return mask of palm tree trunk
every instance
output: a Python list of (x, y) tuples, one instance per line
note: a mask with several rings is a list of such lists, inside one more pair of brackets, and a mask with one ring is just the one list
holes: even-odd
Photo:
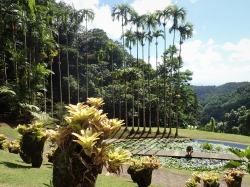
[[(142, 84), (143, 90), (143, 133), (145, 132), (146, 124), (146, 113), (145, 98), (145, 82), (144, 78), (145, 70), (145, 66), (143, 63), (143, 74), (142, 78), (143, 76), (142, 82), (143, 80)], [(142, 47), (142, 60), (144, 63), (144, 55), (143, 44)]]
[(51, 70), (50, 75), (50, 83), (51, 97), (51, 116), (53, 119), (54, 108), (54, 104), (53, 89), (53, 80), (52, 67), (52, 63), (51, 61), (50, 68), (50, 72)]
[(179, 114), (178, 116), (179, 112), (179, 107), (178, 109), (180, 102), (179, 103), (180, 97), (180, 72), (181, 56), (181, 43), (182, 45), (181, 41), (182, 43), (181, 38), (181, 34), (180, 36), (180, 45), (179, 43), (180, 47), (179, 56), (178, 60), (179, 64), (178, 69), (178, 83), (177, 92), (178, 98), (177, 96), (176, 111), (176, 130), (175, 137), (178, 137), (179, 119)]
[[(124, 80), (124, 95), (125, 99), (124, 97), (125, 103), (125, 131), (127, 131), (128, 127), (128, 111), (127, 96), (127, 87), (126, 80)], [(122, 15), (122, 28), (123, 44), (123, 58), (124, 70), (125, 72), (126, 67), (125, 54), (124, 39), (124, 19)]]
[(66, 29), (66, 53), (67, 67), (67, 72), (68, 86), (68, 104), (70, 104), (70, 77), (69, 64), (68, 49), (68, 36), (67, 27)]
[[(165, 55), (166, 49), (166, 32), (165, 25), (164, 26), (164, 110), (163, 114), (164, 112), (163, 116), (164, 114), (163, 118), (164, 128), (163, 134), (166, 134), (166, 63), (165, 65), (166, 61), (165, 63), (166, 57), (166, 53)], [(165, 19), (164, 22), (165, 23)]]
[(156, 84), (157, 100), (157, 107), (156, 111), (157, 115), (156, 113), (157, 118), (156, 116), (157, 131), (156, 133), (159, 134), (160, 132), (159, 116), (159, 86), (158, 71), (158, 46), (157, 48), (158, 44), (157, 39), (156, 37)]
[[(150, 40), (148, 43), (148, 96), (149, 110), (148, 108), (149, 112), (149, 129), (148, 133), (151, 133), (152, 129), (151, 131), (152, 126), (151, 121), (151, 114), (152, 116), (151, 111), (151, 95), (150, 90), (151, 92), (150, 87)], [(149, 31), (150, 33), (150, 30)]]
[[(169, 96), (169, 109), (168, 113), (169, 111), (169, 117), (168, 115), (169, 119), (169, 136), (172, 132), (172, 80), (173, 82), (172, 77), (173, 71), (172, 73), (173, 69), (173, 52), (172, 50), (171, 59), (171, 63), (170, 78), (170, 85), (169, 83), (170, 88), (169, 93), (170, 91)], [(174, 47), (175, 34), (175, 30), (174, 29), (173, 43), (172, 47)]]
[(86, 16), (86, 20), (85, 18), (86, 24), (86, 37), (87, 35), (86, 40), (86, 101), (88, 98), (88, 93), (89, 95), (88, 89), (89, 91), (88, 84), (89, 80), (88, 79), (89, 74), (88, 69), (88, 38), (87, 23), (87, 14)]

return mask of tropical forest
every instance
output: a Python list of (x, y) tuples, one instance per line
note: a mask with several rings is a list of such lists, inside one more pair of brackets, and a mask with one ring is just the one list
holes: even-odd
[[(244, 144), (249, 144), (250, 128), (250, 82), (231, 82), (218, 86), (201, 86), (191, 85), (193, 72), (187, 69), (183, 70), (182, 43), (194, 35), (194, 25), (186, 19), (187, 11), (184, 7), (172, 5), (151, 13), (140, 15), (127, 3), (113, 5), (109, 19), (120, 21), (120, 40), (113, 41), (101, 28), (88, 28), (89, 22), (95, 22), (95, 12), (91, 9), (79, 9), (62, 1), (50, 0), (0, 0), (0, 148), (9, 151), (18, 144), (17, 152), (24, 163), (31, 164), (31, 168), (40, 168), (39, 175), (47, 176), (46, 186), (63, 187), (83, 187), (106, 186), (100, 181), (112, 180), (105, 176), (97, 177), (105, 167), (107, 173), (121, 174), (123, 165), (130, 165), (128, 172), (133, 180), (131, 187), (136, 183), (140, 187), (149, 186), (151, 181), (139, 178), (138, 167), (146, 166), (147, 174), (161, 167), (167, 167), (176, 162), (164, 159), (153, 154), (140, 156), (128, 150), (152, 147), (152, 149), (172, 151), (174, 146), (177, 151), (184, 151), (189, 156), (202, 148), (192, 143), (192, 139), (199, 137), (193, 132), (203, 134), (205, 140), (225, 135), (225, 141), (230, 140), (232, 136), (245, 138), (237, 141)], [(234, 154), (240, 158), (247, 157), (243, 164), (239, 159), (211, 168), (198, 166), (190, 170), (201, 172), (193, 174), (196, 178), (188, 180), (184, 185), (192, 187), (199, 184), (198, 178), (207, 184), (205, 175), (215, 174), (202, 172), (217, 171), (215, 184), (218, 186), (219, 175), (226, 171), (221, 165), (239, 167), (246, 175), (249, 171), (250, 149), (242, 150), (231, 148), (227, 149), (219, 148), (207, 143), (202, 146), (212, 154), (219, 150), (224, 154)], [(10, 164), (6, 151), (2, 151), (0, 158), (0, 163), (9, 168), (16, 164), (18, 169), (26, 166), (20, 166), (21, 161)], [(51, 156), (53, 167), (45, 166), (43, 152), (50, 148), (45, 157)], [(0, 182), (15, 186), (12, 179), (0, 176)], [(164, 44), (164, 53), (158, 53), (158, 43)], [(174, 165), (171, 169), (178, 169), (188, 170), (188, 166), (183, 167)], [(166, 35), (171, 36), (171, 45), (167, 46)], [(6, 130), (1, 124), (8, 124), (13, 131)], [(22, 186), (36, 186), (30, 180)], [(156, 61), (152, 63), (151, 52), (154, 51)], [(191, 149), (186, 149), (186, 145), (192, 145)], [(168, 22), (172, 24), (170, 28), (166, 26)], [(132, 50), (136, 51), (136, 55), (132, 55)], [(48, 176), (52, 177), (49, 185)], [(144, 142), (138, 143), (142, 137)], [(173, 140), (177, 140), (172, 147)], [(152, 185), (156, 187), (164, 185)], [(127, 143), (122, 142), (127, 139)], [(113, 140), (117, 141), (109, 144)]]

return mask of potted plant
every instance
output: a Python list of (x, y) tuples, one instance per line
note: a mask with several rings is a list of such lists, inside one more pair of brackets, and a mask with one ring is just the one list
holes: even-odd
[(4, 134), (0, 134), (0, 149), (5, 150), (8, 146), (8, 142), (7, 138)]
[(129, 161), (130, 166), (128, 168), (127, 173), (131, 175), (132, 180), (137, 183), (139, 187), (147, 187), (151, 184), (152, 174), (153, 170), (159, 168), (161, 164), (160, 162), (155, 155), (151, 156), (145, 156), (138, 158), (132, 158), (130, 162)]
[(232, 170), (227, 170), (225, 175), (224, 178), (226, 182), (228, 187), (241, 187), (242, 179), (245, 174), (245, 171), (236, 169), (230, 169)]
[(198, 182), (193, 178), (189, 179), (188, 179), (185, 184), (186, 184), (186, 187), (197, 187), (199, 183), (200, 182)]
[(12, 140), (14, 141), (10, 141), (8, 145), (8, 149), (10, 153), (18, 154), (20, 151), (20, 145), (19, 140)]
[(115, 148), (111, 145), (107, 143), (107, 140), (113, 136), (120, 128), (123, 124), (123, 120), (113, 119), (108, 119), (106, 114), (100, 109), (103, 104), (103, 100), (100, 98), (88, 98), (87, 103), (79, 103), (75, 105), (70, 104), (67, 108), (69, 113), (65, 119), (68, 125), (60, 128), (50, 136), (55, 140), (57, 147), (53, 155), (53, 177), (52, 182), (54, 187), (68, 187), (72, 186), (83, 187), (94, 187), (98, 176), (102, 171), (103, 166), (107, 167), (108, 172), (113, 173), (120, 174), (121, 169), (123, 164), (126, 164), (131, 157), (131, 153), (130, 152), (119, 147)]
[(43, 159), (43, 155), (44, 145), (47, 138), (47, 134), (43, 128), (43, 123), (41, 122), (34, 122), (33, 124), (23, 125), (18, 125), (17, 127), (17, 131), (22, 135), (20, 141), (20, 150), (19, 154), (23, 161), (29, 164), (31, 163), (33, 168), (40, 168), (42, 164)]
[(56, 148), (57, 147), (51, 147), (51, 149), (50, 150), (46, 152), (45, 156), (48, 158), (48, 162), (53, 163), (53, 156), (55, 152)]
[(203, 187), (219, 187), (220, 183), (219, 185), (219, 178), (220, 178), (218, 173), (210, 171), (208, 172), (209, 171), (206, 171), (202, 172), (194, 172), (192, 175), (195, 177), (192, 179), (198, 183), (200, 183), (202, 179), (203, 183)]

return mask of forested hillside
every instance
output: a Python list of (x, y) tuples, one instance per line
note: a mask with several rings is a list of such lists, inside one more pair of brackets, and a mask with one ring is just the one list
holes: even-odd
[(246, 106), (246, 109), (250, 109), (250, 83), (248, 82), (233, 83), (235, 82), (232, 83), (227, 83), (223, 85), (219, 86), (191, 86), (191, 87), (197, 95), (199, 99), (200, 103), (203, 108), (203, 110), (200, 116), (200, 121), (201, 125), (205, 125), (209, 122), (211, 117), (212, 117), (217, 121), (224, 121), (225, 112), (230, 114), (231, 110), (236, 110), (242, 106)]
[[(121, 42), (115, 41), (108, 37), (105, 31), (99, 28), (87, 28), (90, 21), (95, 22), (95, 11), (89, 8), (78, 10), (74, 7), (63, 2), (57, 2), (53, 0), (20, 1), (14, 0), (1, 0), (0, 5), (0, 118), (5, 118), (18, 120), (22, 123), (33, 121), (34, 113), (45, 114), (56, 120), (57, 123), (62, 124), (65, 111), (65, 105), (85, 102), (89, 97), (103, 98), (105, 103), (103, 109), (110, 117), (124, 119), (125, 127), (132, 126), (132, 132), (135, 127), (144, 127), (164, 127), (164, 133), (169, 126), (171, 134), (171, 127), (178, 127), (184, 124), (198, 125), (197, 119), (201, 109), (196, 95), (189, 86), (193, 74), (190, 70), (180, 71), (183, 64), (181, 50), (181, 46), (184, 40), (192, 37), (193, 25), (185, 19), (187, 14), (186, 9), (175, 5), (169, 6), (152, 14), (139, 15), (135, 10), (126, 3), (113, 6), (110, 13), (110, 20), (119, 20), (121, 27)], [(168, 33), (165, 29), (166, 21), (170, 19), (173, 24), (169, 30), (173, 37), (173, 45), (164, 48), (164, 54), (158, 54), (158, 43), (166, 44), (165, 38)], [(156, 65), (152, 68), (150, 60), (150, 50), (156, 50)], [(130, 31), (123, 28), (126, 24), (132, 25)], [(135, 57), (131, 53), (131, 49), (136, 49)], [(164, 31), (158, 26), (163, 25)], [(144, 48), (146, 41), (149, 45)], [(144, 54), (147, 50), (149, 55)]]

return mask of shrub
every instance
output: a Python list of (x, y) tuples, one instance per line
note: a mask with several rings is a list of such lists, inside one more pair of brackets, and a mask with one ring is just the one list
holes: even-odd
[(213, 144), (212, 144), (208, 142), (205, 142), (200, 145), (200, 146), (202, 149), (209, 150), (209, 151), (213, 150)]

